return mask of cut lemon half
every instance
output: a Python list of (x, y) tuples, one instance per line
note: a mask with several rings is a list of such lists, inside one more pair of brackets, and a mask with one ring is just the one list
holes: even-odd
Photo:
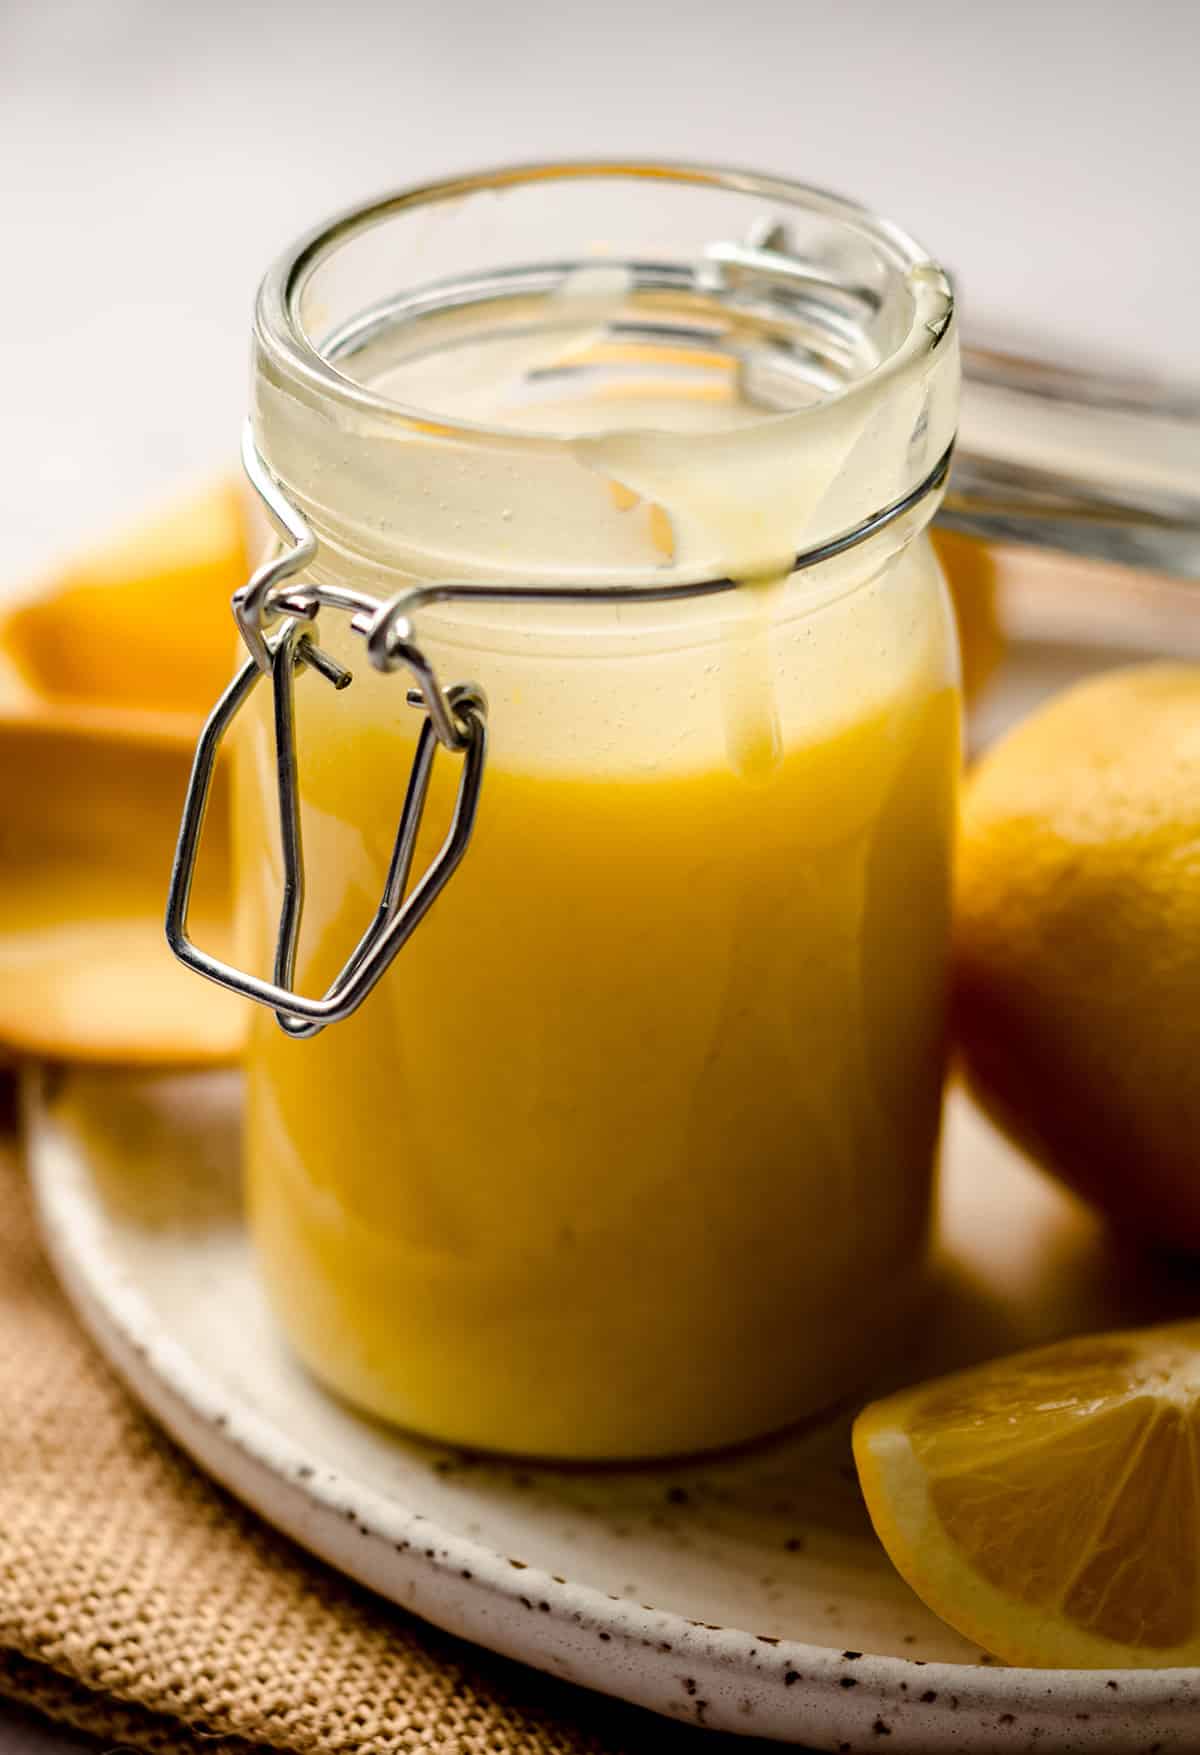
[(0, 614), (0, 653), (36, 700), (95, 704), (179, 715), (191, 721), (206, 715), (231, 674), (238, 654), (229, 598), (248, 578), (253, 535), (238, 481), (223, 475), (83, 551)]
[[(26, 712), (0, 705), (0, 1050), (60, 1059), (140, 1064), (193, 1064), (236, 1059), (243, 1046), (249, 1009), (246, 1002), (195, 976), (174, 959), (164, 936), (163, 911), (180, 808), (191, 760), (192, 738), (169, 732), (150, 715), (42, 704)], [(192, 906), (196, 940), (222, 957), (233, 955), (228, 776), (218, 771)]]
[(971, 1369), (894, 1394), (865, 1408), (855, 1424), (853, 1442), (860, 1482), (875, 1529), (902, 1577), (944, 1621), (1005, 1662), (1042, 1667), (1157, 1667), (1200, 1664), (1200, 1321), (1062, 1342)]

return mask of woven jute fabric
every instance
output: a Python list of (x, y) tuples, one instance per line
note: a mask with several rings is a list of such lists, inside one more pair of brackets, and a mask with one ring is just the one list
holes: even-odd
[(209, 1482), (144, 1415), (118, 1384), (75, 1321), (42, 1254), (16, 1142), (0, 1140), (0, 1693), (101, 1738), (108, 1748), (131, 1747), (168, 1755), (203, 1748), (239, 1755), (275, 1750), (351, 1755), (420, 1750), (436, 1755), (625, 1755), (667, 1751), (699, 1755), (745, 1745), (654, 1718), (489, 1655), (409, 1618), (301, 1552)]

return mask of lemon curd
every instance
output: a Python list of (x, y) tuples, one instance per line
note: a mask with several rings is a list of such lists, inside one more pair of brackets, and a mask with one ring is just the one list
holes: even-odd
[[(650, 325), (629, 282), (585, 274), (557, 289), (537, 326), (432, 347), (364, 349), (339, 372), (379, 402), (375, 434), (332, 451), (316, 405), (261, 362), (256, 425), (265, 450), (324, 538), (315, 571), (370, 581), (382, 597), (410, 578), (637, 581), (732, 575), (738, 589), (685, 603), (446, 605), (421, 611), (419, 635), (443, 682), (475, 680), (487, 690), (490, 750), (476, 827), (462, 867), (362, 1010), (311, 1040), (291, 1040), (258, 1011), (249, 1056), (245, 1151), (252, 1222), (271, 1297), (299, 1354), (325, 1383), (372, 1413), (447, 1442), (574, 1459), (660, 1455), (741, 1440), (827, 1405), (867, 1376), (922, 1284), (940, 1098), (950, 869), (959, 763), (957, 656), (944, 587), (923, 528), (931, 507), (813, 571), (791, 572), (790, 556), (883, 506), (937, 458), (953, 426), (953, 334), (931, 370), (929, 304), (949, 299), (924, 265), (908, 278), (891, 342), (836, 385), (772, 400), (739, 351), (707, 329), (681, 352), (657, 302)], [(377, 907), (420, 721), (400, 676), (373, 673), (354, 634), (325, 617), (319, 638), (356, 679), (342, 694), (308, 671), (296, 685), (307, 892), (296, 985), (324, 989)], [(261, 702), (239, 748), (237, 841), (244, 957), (269, 967), (280, 905), (269, 703)], [(439, 753), (415, 869), (437, 848), (454, 798), (459, 759)], [(697, 317), (695, 299), (669, 313), (678, 330)]]

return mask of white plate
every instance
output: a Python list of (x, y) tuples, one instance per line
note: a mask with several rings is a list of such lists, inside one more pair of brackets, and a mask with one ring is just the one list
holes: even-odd
[[(591, 1470), (481, 1462), (380, 1429), (327, 1397), (290, 1358), (267, 1311), (243, 1227), (237, 1181), (239, 1084), (235, 1075), (143, 1076), (77, 1072), (52, 1093), (30, 1084), (29, 1157), (46, 1235), (64, 1283), (96, 1340), (134, 1393), (204, 1468), (298, 1542), (400, 1605), (479, 1644), (680, 1720), (834, 1750), (1112, 1750), (1120, 1755), (1200, 1747), (1200, 1671), (1066, 1672), (998, 1668), (933, 1616), (898, 1578), (872, 1533), (856, 1487), (845, 1417), (731, 1456), (683, 1465)], [(958, 1094), (949, 1101), (942, 1195), (945, 1278), (921, 1353), (903, 1361), (907, 1378), (1062, 1334), (1197, 1310), (1196, 1285), (1165, 1283), (1164, 1269), (1113, 1258), (1095, 1221), (1008, 1149)], [(1082, 673), (1160, 650), (1200, 652), (1200, 624), (1180, 619), (1177, 593), (1141, 580), (1099, 591), (1059, 558), (1023, 562), (1004, 589), (1013, 660), (973, 724), (979, 742)]]
[[(236, 1177), (239, 1082), (232, 1074), (142, 1075), (90, 1072), (29, 1092), (29, 1155), (45, 1233), (64, 1283), (96, 1340), (136, 1395), (205, 1469), (297, 1541), (399, 1605), (494, 1650), (682, 1720), (830, 1749), (1162, 1750), (1200, 1747), (1200, 1672), (1048, 1672), (996, 1668), (927, 1611), (895, 1574), (870, 1530), (855, 1484), (844, 1418), (732, 1456), (680, 1465), (592, 1470), (478, 1461), (379, 1429), (327, 1397), (290, 1358), (266, 1309), (241, 1219)], [(1118, 1275), (1094, 1220), (1013, 1155), (958, 1095), (949, 1107), (943, 1201), (948, 1270), (928, 1353), (905, 1362), (909, 1374), (1079, 1328), (1161, 1313), (1171, 1288), (1143, 1286), (1128, 1263)]]

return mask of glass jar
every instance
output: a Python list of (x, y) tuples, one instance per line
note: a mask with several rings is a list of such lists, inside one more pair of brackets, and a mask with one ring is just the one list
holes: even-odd
[[(306, 995), (330, 988), (369, 923), (394, 921), (409, 852), (394, 841), (419, 742), (428, 780), (407, 895), (434, 869), (393, 965), (350, 1017), (258, 1011), (248, 1058), (245, 1148), (249, 1211), (270, 1297), (298, 1354), (324, 1383), (369, 1412), (445, 1442), (559, 1458), (637, 1458), (739, 1442), (828, 1405), (862, 1382), (917, 1299), (924, 1271), (943, 1067), (943, 997), (959, 748), (957, 656), (946, 596), (926, 537), (956, 428), (957, 335), (946, 277), (906, 236), (851, 204), (790, 182), (715, 169), (616, 162), (548, 165), (461, 178), (362, 208), (313, 235), (271, 269), (257, 301), (250, 459), (287, 539), (239, 612), (275, 688), (252, 691), (238, 744), (237, 848), (244, 966)], [(277, 759), (294, 710), (297, 768)]]

